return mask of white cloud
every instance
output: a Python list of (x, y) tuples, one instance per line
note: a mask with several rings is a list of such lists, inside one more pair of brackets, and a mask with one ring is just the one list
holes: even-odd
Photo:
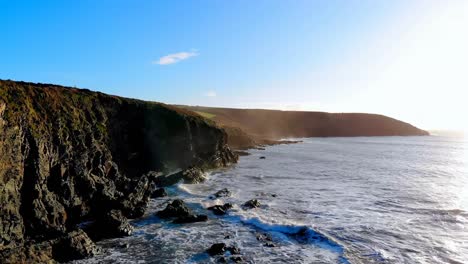
[(204, 96), (209, 97), (216, 97), (217, 95), (215, 91), (209, 91), (205, 93)]
[(153, 64), (166, 65), (173, 64), (189, 58), (200, 55), (196, 52), (180, 52), (178, 53), (170, 54), (162, 57), (157, 60), (152, 62)]

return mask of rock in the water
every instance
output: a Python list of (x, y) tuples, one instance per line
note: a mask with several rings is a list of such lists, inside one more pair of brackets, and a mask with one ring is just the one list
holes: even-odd
[(191, 215), (193, 215), (192, 211), (188, 208), (183, 200), (178, 199), (176, 200), (175, 200), (164, 209), (156, 213), (157, 216), (161, 218), (182, 217), (187, 217)]
[(228, 251), (233, 255), (240, 254), (240, 249), (238, 247), (234, 246), (229, 246), (231, 247), (227, 247), (226, 250), (227, 251)]
[(165, 188), (159, 188), (157, 189), (152, 193), (151, 198), (159, 198), (168, 196), (167, 192), (166, 192)]
[(260, 156), (259, 159), (266, 159), (266, 157), (264, 156)]
[(215, 243), (217, 244), (213, 244), (207, 251), (208, 254), (212, 256), (217, 255), (224, 254), (227, 248), (225, 243)]
[(230, 258), (233, 262), (237, 263), (241, 263), (244, 262), (244, 259), (240, 256), (231, 256), (231, 258)]
[(260, 205), (260, 204), (257, 199), (253, 199), (248, 201), (242, 205), (246, 208), (250, 209), (259, 207)]
[(214, 199), (224, 197), (229, 197), (233, 194), (226, 188), (223, 189), (218, 191), (209, 198)]
[(276, 245), (271, 242), (268, 242), (264, 243), (264, 246), (267, 247), (276, 247), (274, 246)]
[(165, 187), (173, 185), (178, 183), (182, 181), (183, 182), (187, 184), (194, 184), (203, 182), (205, 179), (205, 175), (203, 170), (197, 167), (193, 166), (185, 170), (182, 170), (176, 173), (171, 174), (166, 176), (162, 176), (157, 178), (156, 183), (158, 186)]
[(201, 222), (207, 221), (208, 219), (207, 215), (190, 215), (188, 216), (183, 216), (176, 218), (173, 222), (173, 223), (180, 224), (188, 223)]
[(272, 237), (269, 234), (265, 233), (256, 233), (256, 239), (259, 241), (272, 241)]
[(228, 203), (223, 204), (225, 205), (217, 205), (209, 207), (206, 209), (213, 211), (214, 214), (219, 215), (223, 215), (227, 213), (227, 209), (228, 210), (232, 208), (232, 204)]

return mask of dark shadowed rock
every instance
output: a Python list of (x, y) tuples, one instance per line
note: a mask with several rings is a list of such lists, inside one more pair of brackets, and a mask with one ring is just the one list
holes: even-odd
[(223, 205), (217, 205), (209, 207), (206, 209), (213, 211), (214, 214), (219, 215), (223, 215), (227, 213), (227, 209), (228, 210), (232, 208), (232, 204), (230, 203), (226, 203)]
[(213, 244), (207, 251), (208, 254), (212, 256), (217, 255), (224, 254), (227, 248), (225, 243), (215, 243), (217, 244)]
[(156, 213), (157, 216), (161, 218), (182, 217), (189, 217), (187, 216), (193, 215), (192, 211), (188, 208), (183, 200), (178, 199), (176, 200), (175, 200), (171, 203), (163, 210), (160, 211)]
[(260, 156), (259, 159), (266, 159), (266, 157), (264, 156)]
[(250, 200), (243, 204), (244, 208), (251, 209), (256, 208), (260, 206), (260, 204), (257, 199), (254, 199)]
[(168, 195), (165, 189), (163, 188), (159, 188), (157, 189), (152, 193), (151, 198), (159, 198), (168, 196)]
[(233, 194), (226, 188), (224, 188), (218, 191), (214, 194), (209, 198), (214, 199), (224, 197), (229, 197)]
[(182, 170), (176, 173), (171, 174), (166, 176), (159, 177), (156, 181), (156, 185), (163, 187), (170, 186), (178, 183), (181, 182), (188, 184), (194, 184), (203, 182), (205, 180), (205, 176), (204, 172), (201, 168), (195, 167), (194, 166), (184, 170)]
[(203, 222), (208, 220), (208, 219), (207, 215), (190, 215), (186, 216), (182, 216), (177, 218), (173, 221), (173, 223), (178, 224), (190, 223), (199, 222)]
[(240, 254), (240, 249), (238, 247), (234, 246), (228, 246), (230, 247), (226, 247), (226, 251), (228, 251), (233, 255)]
[(231, 262), (232, 261), (235, 263), (240, 263), (244, 262), (244, 259), (240, 256), (231, 256), (230, 260), (231, 258)]
[(93, 256), (99, 252), (99, 249), (87, 235), (82, 230), (78, 230), (69, 233), (66, 237), (58, 240), (52, 247), (52, 253), (54, 259), (60, 262), (66, 262), (76, 260)]

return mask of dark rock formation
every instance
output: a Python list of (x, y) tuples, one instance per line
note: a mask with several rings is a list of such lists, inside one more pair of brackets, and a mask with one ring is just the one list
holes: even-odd
[(188, 184), (194, 184), (204, 182), (205, 178), (203, 170), (197, 167), (190, 167), (190, 168), (180, 171), (176, 173), (165, 176), (159, 177), (157, 178), (156, 183), (159, 186), (164, 187), (176, 184), (180, 182), (182, 182)]
[(157, 212), (156, 215), (161, 218), (183, 217), (188, 217), (186, 216), (194, 215), (193, 214), (190, 208), (188, 208), (183, 200), (179, 199), (175, 200), (171, 203), (167, 205), (165, 209)]
[(227, 209), (228, 210), (232, 208), (232, 204), (228, 203), (223, 204), (225, 205), (217, 205), (209, 207), (206, 209), (213, 211), (214, 214), (219, 215), (223, 215), (227, 213)]
[(224, 197), (229, 197), (233, 194), (226, 188), (222, 188), (224, 189), (218, 191), (214, 194), (209, 198), (214, 199)]
[(266, 157), (264, 156), (260, 156), (259, 159), (266, 159)]
[(97, 217), (96, 221), (89, 226), (84, 229), (93, 240), (98, 240), (104, 238), (122, 237), (131, 235), (133, 231), (133, 226), (131, 226), (127, 219), (120, 210), (115, 210), (115, 209)]
[(224, 254), (226, 250), (226, 246), (227, 247), (225, 243), (215, 243), (217, 244), (213, 244), (207, 251), (208, 254), (212, 256), (217, 255)]
[(248, 209), (256, 208), (260, 206), (260, 204), (257, 199), (254, 199), (247, 201), (243, 206)]
[(165, 189), (163, 188), (159, 188), (157, 189), (152, 193), (151, 198), (159, 198), (168, 196), (168, 195)]
[(186, 216), (181, 216), (177, 218), (172, 222), (176, 224), (181, 224), (199, 222), (203, 222), (208, 220), (208, 216), (206, 215), (190, 215)]
[[(160, 172), (165, 173), (176, 170), (197, 167), (203, 170), (227, 165), (236, 161), (236, 157), (227, 146), (225, 132), (209, 121), (191, 112), (162, 104), (122, 98), (84, 90), (51, 85), (0, 80), (0, 263), (47, 262), (54, 258), (63, 261), (55, 247), (75, 233), (77, 224), (90, 220), (99, 222), (109, 213), (118, 220), (113, 227), (117, 236), (125, 232), (125, 219), (139, 217), (143, 214)], [(68, 247), (61, 248), (60, 253), (81, 257), (93, 251), (85, 238), (86, 234), (82, 233), (79, 244), (70, 242)], [(121, 212), (115, 215), (113, 209)]]

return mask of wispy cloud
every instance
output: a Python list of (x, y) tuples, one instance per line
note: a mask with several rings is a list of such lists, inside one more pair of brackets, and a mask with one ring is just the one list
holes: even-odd
[(200, 55), (196, 52), (178, 52), (180, 53), (169, 54), (160, 58), (157, 60), (152, 62), (153, 64), (166, 65), (173, 64), (189, 58)]
[(204, 92), (204, 96), (209, 97), (216, 97), (217, 95), (215, 91), (209, 91), (205, 93)]

